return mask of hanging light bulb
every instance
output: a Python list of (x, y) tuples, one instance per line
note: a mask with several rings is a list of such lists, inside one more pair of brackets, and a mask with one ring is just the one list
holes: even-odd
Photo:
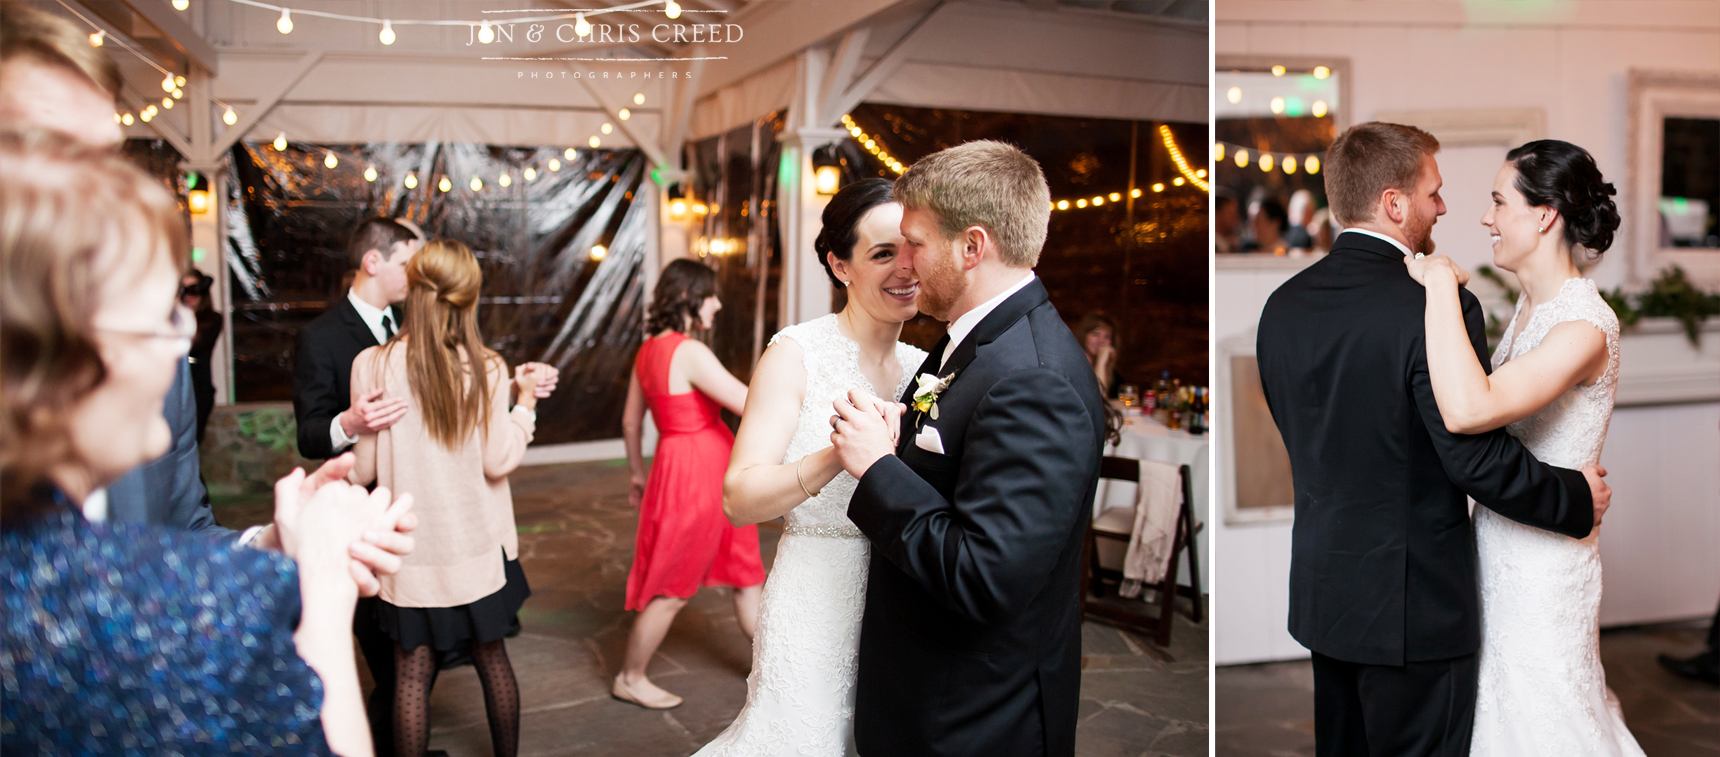
[(186, 11), (189, 7), (189, 0), (173, 0), (172, 5), (176, 11)]
[(174, 76), (176, 87), (182, 87), (186, 85), (187, 81), (185, 77), (181, 75)]
[(1288, 175), (1295, 174), (1298, 168), (1298, 162), (1294, 156), (1286, 156), (1281, 163), (1281, 169)]
[(336, 168), (339, 163), (337, 156), (331, 152), (326, 155), (324, 162), (325, 166), (330, 169)]
[(1271, 68), (1271, 73), (1276, 77), (1282, 77), (1286, 72), (1286, 68), (1281, 65), (1276, 65)]
[(487, 20), (483, 20), (480, 25), (477, 36), (479, 42), (483, 44), (489, 44), (493, 42), (495, 38), (495, 34)]
[(448, 176), (443, 176), (438, 183), (438, 188), (440, 191), (445, 193), (451, 191), (452, 183)]
[(162, 80), (161, 85), (164, 92), (170, 93), (176, 87), (174, 78), (170, 73)]
[(665, 14), (667, 18), (672, 20), (677, 19), (681, 16), (682, 10), (681, 6), (674, 0), (668, 0), (665, 5)]
[(1320, 161), (1318, 157), (1312, 155), (1305, 158), (1304, 163), (1304, 169), (1307, 174), (1317, 174), (1320, 169)]
[(565, 159), (572, 162), (577, 156), (577, 149), (569, 147), (564, 152)]
[(1249, 154), (1247, 150), (1243, 149), (1237, 149), (1234, 154), (1234, 162), (1239, 168), (1248, 166), (1249, 161)]
[(523, 170), (523, 177), (529, 182), (535, 181), (537, 174), (535, 168), (529, 166)]
[(1228, 89), (1226, 95), (1228, 101), (1232, 104), (1239, 104), (1242, 97), (1242, 91), (1239, 87), (1233, 86)]
[(1139, 198), (1142, 194), (1142, 190), (1138, 188), (1130, 190), (1130, 198)]
[(114, 117), (116, 124), (121, 123), (121, 114), (115, 111)]
[(281, 131), (273, 143), (274, 148), (278, 151), (284, 151), (288, 144), (284, 131)]
[(594, 245), (591, 249), (590, 254), (590, 258), (595, 261), (601, 261), (607, 255), (607, 250), (605, 246), (601, 245)]
[(1258, 164), (1262, 172), (1271, 172), (1275, 160), (1272, 154), (1268, 153), (1260, 156)]
[(152, 112), (146, 109), (144, 111), (140, 112), (139, 117), (143, 122), (147, 123), (151, 121), (153, 117)]
[(88, 35), (90, 45), (94, 47), (102, 47), (105, 41), (105, 31), (99, 30)]
[(643, 105), (645, 101), (645, 95), (641, 92), (637, 93), (633, 96), (633, 103), (636, 105)]
[(611, 123), (605, 122), (600, 126), (600, 130), (602, 134), (607, 135), (612, 133), (614, 128)]
[(1151, 188), (1156, 193), (1163, 192), (1165, 187), (1164, 183), (1154, 183)]
[(131, 126), (134, 122), (134, 116), (130, 113), (126, 113), (121, 116), (121, 123), (126, 126)]
[(365, 180), (368, 182), (374, 182), (378, 175), (374, 166), (368, 166), (363, 175)]
[(379, 41), (384, 45), (392, 45), (396, 40), (396, 34), (392, 28), (390, 20), (385, 20), (382, 28), (379, 34)]
[(164, 109), (172, 109), (174, 106), (174, 100), (170, 97), (164, 97), (162, 100), (162, 105)]
[(182, 99), (184, 96), (184, 92), (182, 88), (177, 87), (171, 92), (173, 99)]
[(551, 172), (559, 172), (562, 164), (560, 160), (552, 158), (548, 163), (548, 167)]
[(626, 108), (621, 108), (617, 114), (620, 120), (629, 120), (631, 116), (630, 110)]
[(600, 137), (593, 136), (587, 141), (591, 148), (595, 149), (601, 146), (601, 142)]
[(1325, 101), (1321, 100), (1316, 100), (1311, 107), (1311, 113), (1316, 117), (1323, 117), (1327, 114), (1329, 107)]
[(1325, 79), (1329, 77), (1330, 73), (1329, 67), (1323, 66), (1316, 66), (1312, 71), (1313, 76), (1317, 79)]
[(418, 179), (414, 173), (408, 173), (404, 179), (404, 186), (408, 189), (413, 189), (417, 187), (418, 183)]
[(472, 191), (476, 192), (482, 190), (483, 184), (480, 178), (476, 176), (473, 176), (469, 184)]
[(1222, 162), (1225, 157), (1225, 146), (1222, 142), (1214, 144), (1214, 158), (1215, 162)]
[(227, 106), (223, 114), (222, 119), (224, 123), (230, 126), (235, 125), (238, 119), (237, 114), (231, 106)]
[(294, 25), (290, 15), (290, 9), (283, 8), (281, 16), (276, 25), (278, 30), (282, 34), (288, 34), (293, 31)]
[(500, 186), (505, 188), (511, 186), (512, 181), (509, 173), (501, 173), (498, 179), (498, 183)]
[(591, 35), (592, 30), (592, 26), (586, 19), (583, 13), (577, 13), (575, 27), (577, 36), (581, 38)]

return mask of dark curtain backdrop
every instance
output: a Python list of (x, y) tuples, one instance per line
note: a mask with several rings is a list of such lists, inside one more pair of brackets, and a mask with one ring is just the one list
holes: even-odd
[[(1036, 270), (1063, 318), (1073, 327), (1088, 312), (1104, 313), (1117, 322), (1118, 369), (1123, 382), (1148, 384), (1166, 371), (1186, 384), (1208, 384), (1208, 195), (1192, 185), (1174, 186), (1180, 174), (1160, 136), (1160, 125), (1168, 126), (1190, 167), (1204, 167), (1211, 133), (1205, 124), (1119, 120), (919, 108), (865, 103), (852, 112), (853, 121), (905, 165), (941, 149), (984, 138), (1013, 144), (1040, 162), (1055, 200), (1089, 198), (1118, 192), (1126, 201), (1130, 187), (1143, 190), (1136, 200), (1052, 212), (1048, 237)], [(849, 138), (840, 145), (848, 178), (879, 176), (893, 179), (897, 176)], [(928, 349), (944, 334), (944, 325), (922, 314), (904, 328), (903, 340)], [(1152, 192), (1154, 183), (1164, 184), (1164, 192)]]
[[(486, 341), (512, 365), (536, 359), (557, 366), (562, 372), (558, 393), (539, 405), (538, 444), (618, 438), (629, 370), (643, 330), (643, 263), (649, 222), (648, 203), (635, 201), (638, 192), (649, 191), (647, 160), (635, 150), (580, 150), (570, 159), (561, 147), (522, 148), (450, 143), (293, 144), (280, 152), (268, 144), (240, 144), (231, 151), (228, 213), (237, 401), (288, 401), (296, 340), (300, 328), (343, 296), (350, 281), (345, 246), (350, 231), (363, 218), (379, 215), (409, 218), (433, 237), (453, 238), (472, 247), (484, 270), (479, 317)], [(607, 248), (601, 259), (592, 258), (596, 244)], [(415, 189), (404, 186), (409, 174), (417, 179)], [(450, 191), (439, 189), (441, 178), (449, 178)], [(366, 180), (366, 168), (375, 168), (375, 181)]]

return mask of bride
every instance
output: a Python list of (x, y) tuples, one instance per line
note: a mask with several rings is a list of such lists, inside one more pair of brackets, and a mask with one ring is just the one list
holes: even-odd
[[(1493, 358), (1491, 376), (1480, 364), (1464, 327), (1458, 290), (1469, 276), (1443, 255), (1406, 260), (1410, 274), (1427, 288), (1426, 347), (1432, 389), (1447, 428), (1454, 433), (1479, 433), (1506, 425), (1541, 462), (1574, 470), (1598, 463), (1613, 405), (1619, 358), (1617, 317), (1578, 268), (1609, 248), (1620, 219), (1610, 196), (1615, 193), (1585, 149), (1557, 140), (1540, 140), (1511, 150), (1495, 178), (1491, 208), (1480, 221), (1492, 234), (1495, 265), (1516, 274), (1525, 292)], [(1549, 755), (1640, 756), (1644, 753), (1625, 726), (1617, 697), (1607, 688), (1598, 650), (1598, 608), (1602, 592), (1597, 529), (1581, 540), (1521, 525), (1478, 505), (1475, 517), (1482, 597), (1483, 637), (1471, 755)]]
[[(899, 397), (927, 353), (897, 341), (903, 323), (916, 315), (917, 275), (899, 264), (901, 206), (893, 201), (893, 184), (882, 179), (866, 179), (841, 189), (826, 208), (815, 247), (828, 274), (849, 295), (842, 312), (785, 328), (774, 337), (755, 370), (724, 485), (724, 510), (737, 527), (785, 516), (787, 524), (763, 591), (746, 704), (735, 722), (696, 755), (854, 755), (853, 716), (857, 656), (870, 544), (845, 515), (856, 480), (843, 469), (830, 444), (832, 405), (856, 386), (883, 398)], [(898, 405), (878, 408), (892, 419), (899, 417)]]

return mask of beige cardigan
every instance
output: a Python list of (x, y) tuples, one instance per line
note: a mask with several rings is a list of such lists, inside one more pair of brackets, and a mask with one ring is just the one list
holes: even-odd
[(397, 494), (412, 494), (420, 525), (412, 535), (417, 543), (398, 574), (380, 577), (381, 599), (400, 607), (452, 607), (471, 603), (499, 590), (505, 584), (503, 552), (509, 560), (518, 558), (518, 541), (507, 475), (520, 464), (536, 424), (524, 408), (509, 410), (510, 382), (505, 364), (497, 357), (488, 367), (492, 411), (488, 429), (478, 429), (460, 448), (451, 451), (430, 437), (408, 383), (405, 343), (395, 341), (394, 348), (372, 347), (360, 353), (353, 363), (351, 386), (353, 402), (378, 387), (385, 387), (385, 397), (405, 397), (410, 404), (404, 416), (392, 426), (375, 434), (361, 435), (353, 448), (357, 459), (348, 479), (360, 485), (373, 481)]

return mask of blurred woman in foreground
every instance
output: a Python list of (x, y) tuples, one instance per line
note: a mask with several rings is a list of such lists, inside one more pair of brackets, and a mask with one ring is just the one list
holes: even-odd
[(164, 398), (195, 331), (194, 317), (175, 301), (188, 250), (185, 225), (173, 198), (154, 180), (115, 155), (93, 151), (45, 134), (0, 136), (0, 448), (0, 590), (5, 608), (0, 628), (0, 662), (7, 688), (0, 710), (7, 751), (71, 754), (199, 749), (267, 754), (371, 754), (350, 635), (353, 609), (360, 588), (350, 556), (367, 533), (389, 533), (411, 504), (340, 482), (352, 458), (334, 460), (309, 478), (299, 470), (276, 484), (276, 521), (285, 556), (179, 531), (86, 520), (83, 509), (95, 491), (167, 449), (170, 433), (162, 414)]

